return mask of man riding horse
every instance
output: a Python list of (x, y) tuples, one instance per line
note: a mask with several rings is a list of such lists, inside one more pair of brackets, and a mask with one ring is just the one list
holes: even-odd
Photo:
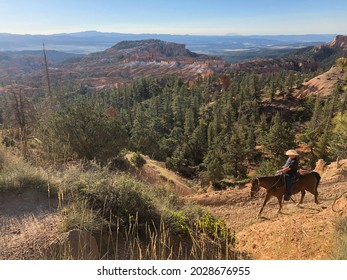
[[(301, 198), (298, 204), (302, 204), (305, 196), (306, 190), (314, 195), (315, 203), (318, 204), (318, 187), (321, 178), (318, 172), (313, 171), (300, 175), (300, 179), (293, 183), (293, 176), (297, 173), (298, 169), (298, 153), (294, 150), (288, 150), (286, 153), (289, 157), (286, 163), (281, 170), (278, 170), (276, 175), (274, 176), (257, 177), (252, 179), (251, 194), (250, 192), (251, 197), (254, 197), (261, 187), (266, 188), (266, 195), (262, 206), (259, 212), (258, 216), (260, 216), (266, 204), (272, 196), (277, 197), (279, 204), (279, 208), (278, 212), (281, 213), (282, 205), (282, 199), (289, 201), (291, 195), (301, 192)], [(281, 179), (284, 177), (277, 175), (284, 175), (285, 180)]]
[(291, 197), (292, 193), (292, 183), (294, 175), (298, 172), (298, 166), (299, 162), (298, 157), (298, 153), (294, 150), (288, 150), (286, 153), (287, 156), (288, 154), (288, 158), (285, 164), (281, 169), (276, 172), (276, 176), (277, 175), (283, 174), (285, 177), (286, 190), (286, 194), (284, 195), (284, 199), (285, 201), (289, 201)]

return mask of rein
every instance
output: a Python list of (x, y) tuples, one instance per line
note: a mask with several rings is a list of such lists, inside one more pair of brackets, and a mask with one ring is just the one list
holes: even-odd
[(279, 177), (278, 180), (266, 191), (269, 191), (275, 188), (278, 183), (279, 183), (283, 176), (284, 175), (277, 176)]
[[(271, 186), (266, 190), (269, 191), (275, 188), (277, 184), (278, 184), (282, 177), (282, 175), (279, 175), (281, 176), (277, 176), (279, 177), (277, 181)], [(258, 186), (261, 186), (260, 181), (258, 177), (254, 178), (257, 180), (258, 184)]]

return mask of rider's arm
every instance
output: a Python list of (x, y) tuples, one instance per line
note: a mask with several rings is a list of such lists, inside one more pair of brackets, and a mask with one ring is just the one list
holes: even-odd
[(291, 168), (289, 167), (285, 167), (287, 168), (283, 168), (277, 171), (277, 173), (285, 173), (291, 170)]

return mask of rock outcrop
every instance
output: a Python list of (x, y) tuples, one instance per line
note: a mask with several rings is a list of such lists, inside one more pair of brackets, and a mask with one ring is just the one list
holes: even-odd
[(320, 158), (317, 163), (315, 170), (315, 171), (319, 172), (323, 180), (327, 182), (342, 182), (346, 180), (347, 178), (347, 159), (344, 159), (333, 162), (328, 165), (322, 160)]
[(182, 57), (186, 56), (191, 57), (195, 57), (202, 56), (195, 53), (191, 52), (186, 48), (184, 44), (179, 44), (171, 42), (166, 42), (159, 40), (142, 40), (138, 41), (123, 41), (113, 46), (110, 50), (122, 51), (129, 52), (136, 55), (140, 57), (144, 57), (149, 54), (155, 56), (149, 58), (155, 59), (153, 58), (174, 57)]
[(331, 96), (334, 90), (336, 83), (342, 80), (344, 76), (344, 72), (340, 68), (335, 65), (333, 65), (328, 71), (321, 74), (313, 78), (308, 81), (303, 83), (301, 87), (295, 90), (293, 96), (297, 98), (305, 98), (309, 96), (319, 96), (324, 97)]
[(340, 48), (347, 49), (347, 36), (341, 35), (337, 35), (332, 42), (328, 43), (327, 45), (334, 48)]
[(55, 259), (58, 257), (63, 257), (64, 259), (85, 260), (95, 260), (100, 259), (100, 254), (98, 246), (96, 240), (89, 232), (82, 230), (74, 229), (63, 235), (57, 240), (49, 246), (48, 251), (48, 257)]

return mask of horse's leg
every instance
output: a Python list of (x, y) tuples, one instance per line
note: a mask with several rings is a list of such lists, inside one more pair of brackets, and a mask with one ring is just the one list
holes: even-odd
[(318, 204), (319, 204), (318, 197), (318, 192), (317, 187), (314, 194), (315, 199), (315, 203)]
[(303, 203), (303, 202), (306, 192), (303, 188), (301, 191), (301, 197), (300, 201), (295, 205), (297, 206)]
[(278, 213), (282, 213), (281, 209), (282, 211), (282, 196), (278, 197), (277, 197), (279, 204), (279, 208)]
[(271, 194), (267, 193), (265, 199), (263, 203), (263, 206), (262, 206), (258, 215), (258, 218), (260, 216), (264, 208), (264, 207), (270, 198), (271, 196)]

